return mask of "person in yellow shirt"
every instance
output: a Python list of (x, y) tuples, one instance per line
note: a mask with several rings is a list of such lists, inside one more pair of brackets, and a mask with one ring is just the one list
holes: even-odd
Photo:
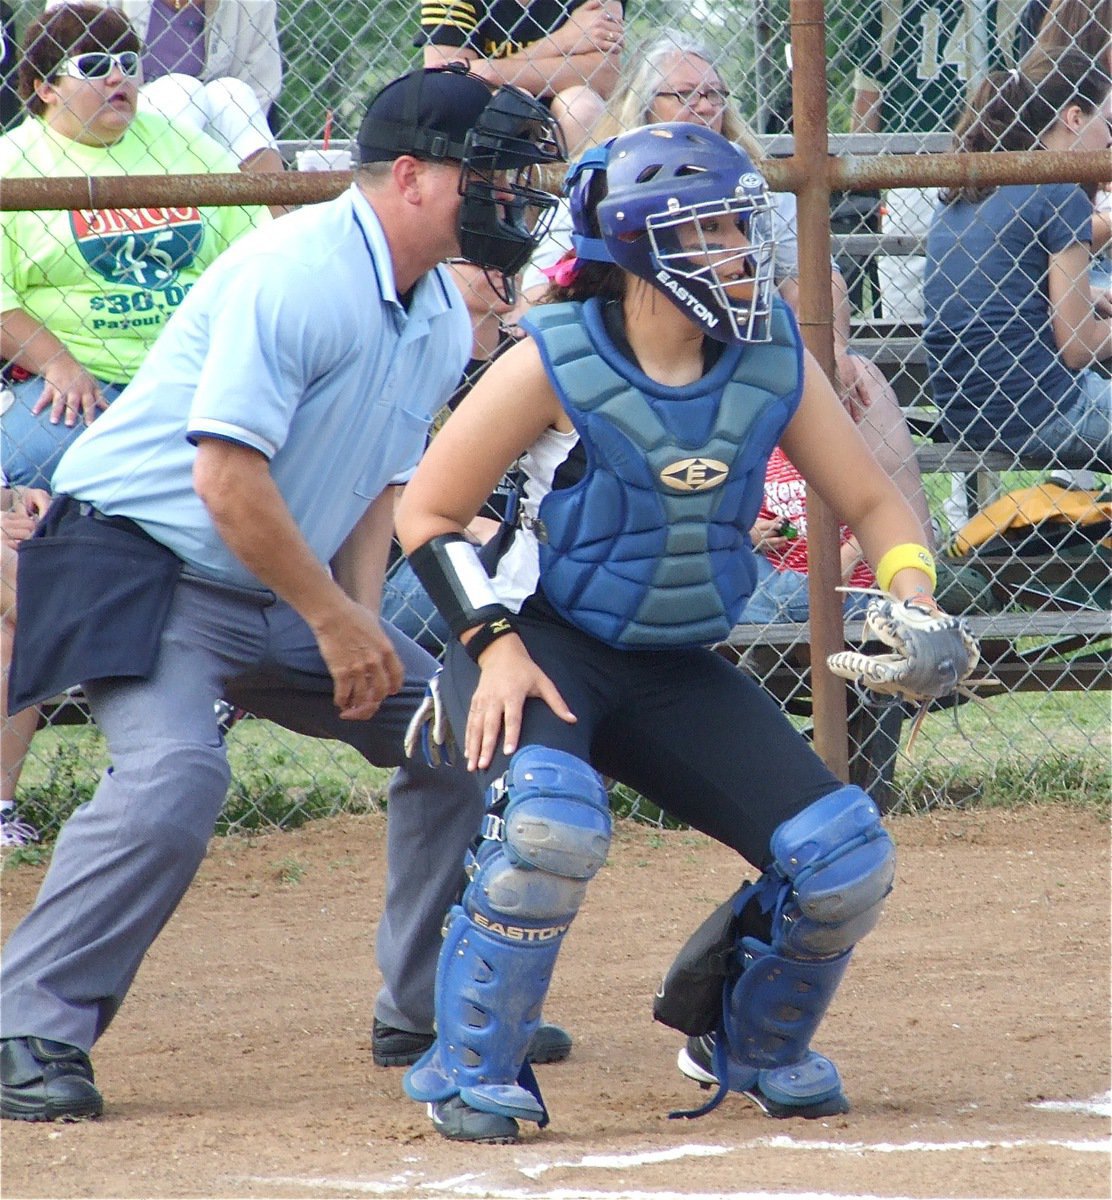
[[(3, 415), (3, 471), (8, 483), (46, 488), (60, 454), (132, 378), (155, 339), (206, 267), (238, 236), (269, 217), (261, 206), (203, 208), (184, 202), (177, 206), (65, 211), (11, 211), (0, 214), (3, 268), (0, 272), (0, 356), (7, 360), (12, 396)], [(140, 41), (122, 14), (86, 3), (56, 6), (31, 23), (26, 32), (19, 80), (28, 118), (0, 139), (0, 173), (4, 178), (115, 175), (187, 174), (237, 171), (235, 160), (206, 136), (137, 110)]]

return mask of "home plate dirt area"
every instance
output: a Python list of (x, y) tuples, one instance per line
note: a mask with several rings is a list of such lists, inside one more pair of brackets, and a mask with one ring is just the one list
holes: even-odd
[[(403, 1096), (400, 1071), (372, 1067), (369, 1028), (377, 976), (372, 939), (382, 900), (385, 818), (376, 815), (323, 820), (291, 833), (217, 840), (184, 902), (145, 962), (122, 1012), (92, 1053), (107, 1111), (99, 1121), (60, 1126), (3, 1122), (0, 1191), (6, 1200), (28, 1197), (473, 1197), (623, 1200), (712, 1197), (1109, 1197), (1110, 1191), (1109, 826), (1096, 814), (1056, 806), (898, 817), (888, 822), (900, 852), (896, 884), (879, 927), (860, 947), (815, 1043), (839, 1064), (853, 1108), (847, 1116), (817, 1121), (771, 1121), (736, 1094), (698, 1121), (669, 1120), (669, 1111), (696, 1106), (707, 1096), (674, 1068), (681, 1037), (651, 1020), (651, 999), (662, 972), (689, 932), (744, 877), (743, 862), (700, 835), (618, 821), (610, 857), (564, 944), (545, 1015), (572, 1031), (576, 1047), (567, 1063), (538, 1069), (553, 1123), (511, 1147), (450, 1144), (434, 1132), (422, 1107)], [(22, 865), (1, 875), (4, 928), (9, 930), (31, 903), (44, 870)]]

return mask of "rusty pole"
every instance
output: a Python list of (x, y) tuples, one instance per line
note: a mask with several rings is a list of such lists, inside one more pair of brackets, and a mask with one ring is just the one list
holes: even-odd
[[(821, 0), (791, 0), (790, 12), (793, 71), (793, 121), (796, 163), (803, 165), (798, 182), (800, 325), (804, 343), (835, 385), (831, 275), (830, 200), (824, 6)], [(837, 517), (812, 489), (808, 494), (808, 553), (814, 746), (829, 768), (843, 780), (848, 780), (846, 683), (826, 669), (826, 656), (844, 648), (842, 603), (835, 588), (841, 584)]]
[(297, 173), (291, 172), (267, 174), (232, 173), (224, 174), (39, 178), (5, 178), (0, 185), (0, 210), (92, 210), (104, 208), (204, 206), (256, 204), (287, 205), (312, 203), (335, 198), (351, 184), (354, 172)]

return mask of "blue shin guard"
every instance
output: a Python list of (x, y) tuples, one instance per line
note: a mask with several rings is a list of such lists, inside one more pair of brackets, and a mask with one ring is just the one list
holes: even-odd
[(456, 1096), (479, 1111), (546, 1124), (547, 1116), (524, 1057), (537, 1027), (560, 945), (583, 899), (588, 881), (604, 863), (611, 835), (607, 795), (597, 774), (580, 760), (562, 752), (529, 745), (513, 756), (501, 785), (492, 789), (494, 803), (485, 823), (485, 839), (468, 863), (471, 879), (461, 902), (449, 915), (436, 980), (437, 1042), (405, 1075), (405, 1092), (418, 1101), (437, 1102)]
[(715, 1037), (714, 1076), (720, 1082), (717, 1096), (692, 1116), (715, 1108), (728, 1089), (746, 1093), (778, 1116), (797, 1108), (808, 1115), (841, 1100), (841, 1081), (833, 1063), (810, 1049), (810, 1043), (844, 975), (854, 945), (876, 925), (894, 876), (895, 852), (871, 799), (860, 788), (845, 786), (820, 799), (778, 827), (771, 840), (772, 863), (758, 881), (738, 893), (734, 906), (737, 914), (754, 902), (770, 922), (770, 941), (744, 935), (734, 948), (734, 967), (723, 990), (723, 1018)]
[(458, 905), (450, 912), (438, 969), (436, 1009), (438, 1036), (432, 1047), (406, 1074), (403, 1087), (413, 1099), (438, 1102), (459, 1094), (472, 1108), (546, 1124), (546, 1114), (539, 1098), (518, 1082), (529, 1041), (535, 1031), (563, 934), (544, 940), (510, 945), (502, 934), (484, 927)]

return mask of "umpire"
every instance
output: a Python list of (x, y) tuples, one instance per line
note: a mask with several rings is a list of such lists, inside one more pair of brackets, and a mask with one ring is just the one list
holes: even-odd
[(411, 72), (373, 97), (359, 133), (360, 165), (351, 189), (333, 202), (307, 207), (242, 240), (202, 276), (122, 397), (70, 448), (54, 475), (55, 500), (19, 568), (21, 620), (12, 678), (13, 710), (81, 682), (112, 759), (94, 797), (66, 822), (38, 898), (5, 947), (0, 1008), (2, 1117), (36, 1121), (98, 1116), (103, 1108), (88, 1053), (114, 1017), (149, 946), (175, 910), (205, 854), (230, 778), (214, 705), (221, 696), (300, 733), (346, 741), (374, 765), (399, 767), (390, 786), (387, 899), (376, 945), (385, 985), (376, 1002), (377, 1023), (431, 1038), (434, 977), (443, 915), (457, 892), (459, 864), (482, 811), (480, 791), (463, 770), (434, 770), (403, 757), (403, 735), (437, 664), (378, 615), (395, 489), (416, 466), (432, 416), (450, 396), (470, 353), (471, 331), (466, 307), (440, 261), (458, 255), (507, 274), (520, 269), (546, 224), (526, 225), (525, 213), (551, 208), (556, 199), (527, 186), (530, 167), (563, 159), (553, 121), (531, 97), (453, 69)]

